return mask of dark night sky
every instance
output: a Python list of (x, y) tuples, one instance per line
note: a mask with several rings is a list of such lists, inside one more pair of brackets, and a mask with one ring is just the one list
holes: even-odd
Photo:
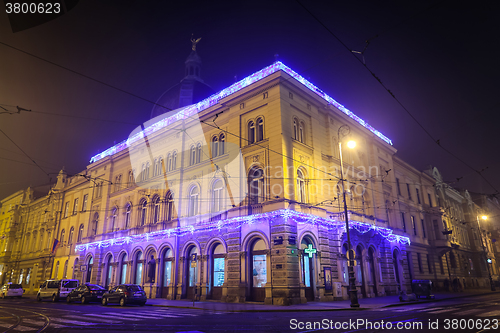
[[(12, 33), (6, 13), (0, 12), (0, 41), (152, 101), (183, 78), (185, 58), (189, 55), (191, 32), (202, 39), (197, 50), (203, 61), (202, 78), (217, 91), (233, 83), (235, 75), (240, 79), (272, 63), (276, 52), (284, 63), (308, 79), (391, 139), (400, 157), (422, 171), (429, 165), (437, 166), (448, 181), (463, 177), (455, 186), (486, 193), (496, 192), (473, 171), (439, 148), (350, 53), (322, 26), (295, 1), (200, 1), (197, 6), (194, 2), (101, 0), (80, 2), (75, 8), (59, 18), (28, 30)], [(478, 170), (489, 168), (482, 174), (500, 190), (500, 159), (497, 127), (500, 119), (498, 98), (500, 71), (498, 64), (500, 20), (499, 10), (494, 1), (301, 1), (312, 12), (351, 49), (362, 51), (367, 39), (374, 37), (364, 54), (367, 65), (441, 144)], [(0, 44), (0, 105), (14, 112), (15, 104), (34, 111), (92, 118), (82, 119), (36, 113), (0, 114), (0, 128), (48, 173), (56, 173), (64, 166), (69, 174), (84, 170), (91, 156), (126, 138), (135, 126), (149, 120), (151, 104), (7, 47)], [(0, 132), (0, 198), (31, 185), (36, 186), (47, 183), (48, 177)]]

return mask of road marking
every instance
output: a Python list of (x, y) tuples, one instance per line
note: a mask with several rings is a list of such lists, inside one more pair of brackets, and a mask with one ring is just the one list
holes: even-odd
[[(17, 326), (12, 330), (26, 331), (30, 331), (37, 330), (37, 328), (22, 326)], [(13, 326), (12, 324), (2, 323), (0, 323), (0, 327), (2, 327), (9, 328)]]
[[(118, 323), (122, 323), (121, 321), (113, 320), (98, 318), (87, 318), (89, 319), (104, 323), (108, 323), (113, 324)], [(82, 319), (82, 316), (80, 315), (67, 315), (63, 317), (66, 318), (71, 318)]]
[[(45, 321), (40, 321), (29, 319), (23, 318), (22, 322), (34, 325), (41, 326), (35, 329), (38, 329), (43, 326), (45, 325)], [(53, 323), (50, 323), (50, 327), (57, 328), (61, 328), (66, 327), (66, 326)]]
[(500, 310), (494, 310), (496, 311), (492, 311), (485, 313), (476, 315), (482, 317), (487, 317), (500, 316)]
[(434, 308), (423, 309), (420, 311), (431, 311), (436, 310), (443, 309), (443, 307), (436, 307)]
[(151, 319), (151, 315), (149, 316), (139, 315), (128, 313), (122, 313), (122, 314), (120, 315), (125, 316), (127, 316), (122, 318), (124, 319), (133, 318), (150, 319)]
[(466, 311), (460, 312), (457, 314), (464, 315), (470, 315), (478, 312), (485, 311), (482, 309), (471, 309)]
[(74, 320), (69, 320), (62, 318), (50, 318), (51, 321), (60, 322), (67, 324), (80, 325), (95, 325), (98, 323), (93, 323), (80, 321)]
[(435, 314), (438, 314), (448, 312), (455, 310), (457, 309), (451, 308), (449, 309), (440, 310), (436, 311), (431, 311), (427, 313)]
[[(107, 314), (100, 315), (98, 314), (85, 314), (85, 316), (100, 317), (107, 319), (110, 318), (111, 315), (116, 315), (118, 316), (122, 314), (118, 313), (109, 313)], [(121, 320), (129, 320), (136, 321), (140, 319), (129, 318), (123, 317), (125, 318), (118, 318)]]

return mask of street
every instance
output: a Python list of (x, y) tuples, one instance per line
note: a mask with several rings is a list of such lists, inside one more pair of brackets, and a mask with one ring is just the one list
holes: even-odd
[(500, 301), (498, 295), (484, 295), (457, 299), (453, 299), (435, 302), (360, 310), (322, 311), (291, 311), (285, 306), (281, 312), (274, 311), (258, 312), (228, 312), (216, 310), (216, 303), (213, 311), (204, 310), (148, 306), (110, 306), (104, 307), (99, 304), (67, 304), (63, 301), (56, 303), (46, 301), (41, 303), (29, 298), (0, 300), (0, 326), (3, 332), (71, 332), (76, 330), (80, 332), (123, 331), (146, 332), (230, 332), (242, 331), (251, 332), (380, 332), (386, 331), (433, 332), (459, 331), (464, 332), (498, 332), (500, 315)]

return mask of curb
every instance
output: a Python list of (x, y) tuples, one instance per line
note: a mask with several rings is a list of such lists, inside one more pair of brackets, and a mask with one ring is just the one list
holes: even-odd
[[(271, 309), (247, 310), (243, 309), (239, 310), (230, 310), (224, 309), (220, 310), (212, 309), (207, 309), (199, 307), (187, 306), (168, 305), (158, 304), (146, 304), (147, 306), (166, 307), (171, 308), (190, 309), (203, 310), (220, 311), (233, 313), (252, 312), (315, 312), (338, 311), (360, 311), (369, 310), (378, 307), (368, 308), (364, 307), (354, 308), (332, 308), (320, 309), (316, 308), (312, 309)], [(472, 294), (429, 300), (395, 303), (382, 306), (378, 306), (381, 308), (387, 308), (418, 304), (424, 304), (444, 301), (454, 299), (471, 297), (478, 296), (489, 295), (497, 293), (500, 293), (500, 291), (495, 291), (497, 292), (492, 292), (476, 294)]]

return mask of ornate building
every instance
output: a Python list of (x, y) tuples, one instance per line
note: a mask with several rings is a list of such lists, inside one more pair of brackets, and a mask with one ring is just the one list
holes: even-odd
[[(262, 301), (268, 304), (293, 304), (316, 300), (330, 301), (348, 298), (348, 246), (343, 205), (344, 187), (349, 220), (349, 231), (356, 264), (354, 270), (359, 297), (383, 296), (411, 290), (411, 279), (428, 278), (442, 285), (447, 278), (442, 256), (450, 251), (436, 249), (451, 246), (452, 241), (439, 238), (450, 224), (437, 199), (432, 174), (420, 172), (398, 158), (390, 140), (290, 68), (277, 62), (194, 104), (172, 98), (177, 92), (181, 98), (189, 80), (196, 83), (189, 88), (198, 89), (201, 62), (194, 49), (186, 62), (186, 77), (177, 88), (164, 94), (156, 104), (181, 108), (167, 113), (155, 106), (151, 120), (132, 132), (128, 139), (93, 157), (86, 170), (77, 175), (67, 176), (61, 171), (56, 186), (48, 196), (30, 204), (36, 220), (21, 235), (30, 245), (42, 233), (53, 239), (48, 261), (38, 261), (39, 266), (50, 267), (52, 277), (75, 277), (82, 281), (111, 286), (121, 283), (135, 283), (143, 285), (149, 297), (215, 299), (231, 302)], [(44, 245), (25, 253), (20, 270), (34, 264), (29, 258), (45, 256)], [(457, 211), (460, 206), (455, 192), (448, 195)], [(344, 147), (347, 139), (357, 141), (357, 147), (351, 150)], [(35, 276), (38, 282), (49, 276), (40, 268)], [(46, 223), (39, 215), (43, 207), (50, 214)], [(467, 243), (462, 233), (457, 241)], [(343, 181), (339, 172), (343, 162)], [(16, 276), (23, 281), (19, 269)]]

